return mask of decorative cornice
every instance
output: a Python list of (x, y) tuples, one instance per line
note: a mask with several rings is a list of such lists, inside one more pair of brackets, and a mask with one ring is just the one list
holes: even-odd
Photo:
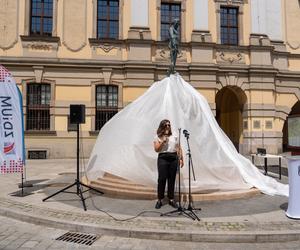
[(55, 43), (59, 43), (60, 39), (59, 37), (55, 37), (51, 36), (52, 37), (46, 36), (20, 36), (22, 43), (23, 41), (26, 42), (40, 42)]

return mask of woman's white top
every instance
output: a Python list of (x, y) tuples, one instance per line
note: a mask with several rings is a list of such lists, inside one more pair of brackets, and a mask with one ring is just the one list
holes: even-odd
[[(166, 152), (172, 153), (177, 152), (178, 142), (178, 137), (176, 135), (172, 135), (168, 137), (167, 142), (163, 144), (160, 151), (157, 153), (168, 153)], [(155, 139), (155, 141), (162, 142), (163, 140), (164, 139), (160, 139), (156, 134)]]

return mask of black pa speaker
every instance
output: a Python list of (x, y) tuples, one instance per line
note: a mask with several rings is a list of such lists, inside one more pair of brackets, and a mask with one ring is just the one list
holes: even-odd
[(80, 104), (78, 105), (70, 105), (70, 123), (73, 124), (81, 124), (85, 123), (85, 105)]

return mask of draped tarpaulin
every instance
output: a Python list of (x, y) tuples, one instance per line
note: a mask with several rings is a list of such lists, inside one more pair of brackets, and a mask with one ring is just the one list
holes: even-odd
[(23, 125), (22, 102), (22, 97), (18, 88), (13, 78), (6, 68), (0, 65), (0, 173), (8, 173), (23, 172), (24, 163), (25, 159), (24, 154), (24, 132)]
[[(180, 75), (176, 74), (155, 83), (141, 96), (117, 114), (109, 121), (105, 125), (100, 132), (90, 157), (87, 170), (87, 174), (90, 179), (95, 179), (102, 176), (106, 172), (132, 181), (141, 184), (156, 187), (157, 183), (157, 154), (153, 148), (153, 141), (158, 125), (162, 119), (170, 119), (173, 133), (178, 133), (178, 128), (187, 129), (190, 134), (190, 145), (196, 181), (192, 180), (192, 191), (205, 191), (249, 189), (254, 186), (267, 194), (276, 194), (288, 196), (288, 185), (284, 185), (269, 177), (265, 176), (247, 159), (238, 153), (230, 140), (218, 125), (205, 98), (189, 84), (183, 80)], [(183, 176), (182, 187), (186, 191), (188, 182), (188, 174), (187, 159), (185, 156), (185, 165), (181, 172)], [(188, 152), (185, 137), (181, 136), (181, 143), (184, 153)]]

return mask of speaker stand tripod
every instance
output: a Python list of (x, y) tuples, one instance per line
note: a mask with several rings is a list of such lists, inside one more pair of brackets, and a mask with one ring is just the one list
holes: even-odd
[[(85, 211), (87, 210), (86, 208), (85, 199), (87, 199), (83, 197), (83, 193), (88, 192), (86, 191), (92, 190), (98, 193), (103, 194), (103, 192), (88, 186), (84, 184), (80, 181), (79, 174), (79, 132), (79, 124), (78, 122), (76, 123), (77, 127), (77, 173), (75, 181), (70, 185), (62, 189), (47, 197), (42, 200), (43, 202), (56, 195), (63, 192), (66, 193), (70, 193), (77, 194), (81, 200)], [(76, 192), (69, 191), (65, 191), (71, 188), (71, 187), (76, 186)], [(83, 187), (89, 188), (87, 190), (83, 191)]]

